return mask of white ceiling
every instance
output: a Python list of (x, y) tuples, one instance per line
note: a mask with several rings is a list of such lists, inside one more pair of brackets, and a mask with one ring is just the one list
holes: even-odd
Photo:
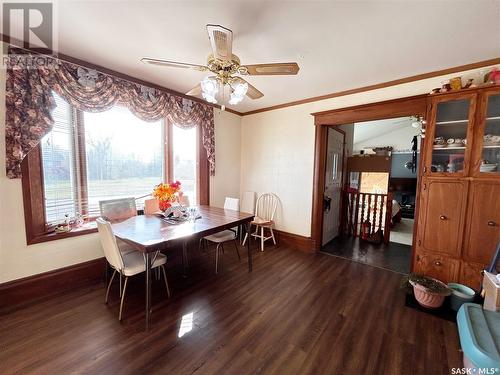
[(411, 117), (403, 117), (399, 118), (362, 122), (354, 124), (353, 149), (356, 152), (363, 149), (370, 149), (376, 147), (381, 147), (392, 146), (393, 150), (398, 152), (403, 151), (409, 151), (411, 149), (413, 136), (419, 134), (419, 129), (415, 129), (411, 125), (413, 121)]
[[(413, 121), (411, 117), (401, 117), (399, 118), (387, 119), (354, 123), (354, 132), (353, 141), (355, 145), (362, 145), (366, 146), (365, 143), (374, 139), (383, 138), (395, 133), (399, 133), (402, 129), (408, 130), (409, 134), (414, 135), (418, 133), (418, 129), (412, 128), (411, 124)], [(375, 144), (371, 144), (367, 147), (376, 147), (381, 145)], [(412, 140), (408, 134), (408, 139), (404, 139), (407, 141)], [(356, 150), (362, 148), (358, 146), (358, 148), (355, 147)]]
[(58, 48), (60, 52), (182, 92), (187, 92), (204, 77), (207, 73), (144, 65), (138, 60), (144, 56), (200, 64), (204, 64), (211, 48), (204, 28), (207, 23), (221, 24), (233, 30), (234, 36), (233, 52), (246, 64), (297, 61), (301, 68), (298, 76), (248, 77), (249, 81), (266, 95), (258, 100), (247, 99), (233, 108), (243, 112), (301, 99), (392, 80), (422, 73), (493, 58), (500, 57), (500, 0), (440, 1), (408, 1), (404, 0), (380, 1), (236, 1), (227, 2), (197, 1), (84, 1), (58, 0)]

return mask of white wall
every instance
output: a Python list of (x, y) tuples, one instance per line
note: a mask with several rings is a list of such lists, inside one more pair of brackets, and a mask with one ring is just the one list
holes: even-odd
[(241, 149), (240, 145), (241, 135), (241, 116), (227, 112), (223, 112), (219, 110), (214, 110), (214, 117), (216, 129), (216, 176), (210, 177), (210, 205), (223, 208), (225, 197), (231, 197), (238, 198), (240, 191), (240, 169)]
[[(103, 256), (97, 234), (92, 234), (27, 246), (26, 244), (21, 183), (20, 179), (7, 179), (5, 172), (5, 70), (0, 68), (0, 283), (60, 268), (94, 259)], [(217, 109), (215, 113), (216, 139), (216, 176), (210, 178), (210, 201), (215, 205), (221, 206), (226, 195), (237, 196), (240, 190), (239, 186), (240, 178), (240, 117), (229, 113), (220, 114)]]
[(311, 113), (427, 93), (433, 88), (441, 86), (440, 81), (459, 75), (479, 77), (478, 70), (452, 74), (370, 91), (270, 111), (242, 117), (241, 189), (255, 191), (259, 193), (271, 191), (277, 193), (282, 202), (282, 209), (276, 221), (277, 228), (292, 233), (310, 237), (311, 221), (314, 149), (314, 119)]

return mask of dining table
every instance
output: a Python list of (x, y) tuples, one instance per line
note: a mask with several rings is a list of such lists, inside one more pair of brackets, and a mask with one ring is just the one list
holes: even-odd
[[(245, 225), (248, 233), (250, 229), (250, 222), (254, 219), (254, 214), (204, 205), (196, 206), (197, 212), (197, 219), (183, 222), (175, 223), (159, 215), (140, 215), (131, 217), (123, 221), (111, 224), (115, 236), (143, 254), (145, 263), (145, 298), (146, 330), (148, 330), (151, 322), (151, 269), (155, 258), (161, 250), (177, 245), (182, 247), (182, 259), (184, 276), (189, 266), (188, 249), (188, 243), (206, 236), (228, 229)], [(252, 254), (250, 248), (250, 241), (247, 241), (248, 272), (252, 272)]]

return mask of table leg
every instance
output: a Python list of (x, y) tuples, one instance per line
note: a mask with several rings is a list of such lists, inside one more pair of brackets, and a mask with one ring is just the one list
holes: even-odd
[(146, 286), (145, 284), (146, 290), (146, 330), (149, 330), (150, 323), (151, 307), (151, 257), (150, 253), (146, 253), (145, 255), (146, 277)]
[[(248, 266), (248, 271), (251, 272), (252, 272), (252, 254), (250, 248), (250, 235), (249, 235), (247, 241), (247, 248)], [(246, 230), (248, 234), (250, 234), (250, 224), (249, 222), (246, 226)]]

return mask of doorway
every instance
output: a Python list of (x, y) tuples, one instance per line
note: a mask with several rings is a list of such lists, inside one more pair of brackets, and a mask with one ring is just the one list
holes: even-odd
[(329, 127), (327, 138), (327, 153), (325, 174), (324, 197), (324, 209), (323, 228), (322, 247), (338, 236), (340, 232), (340, 222), (341, 198), (343, 185), (344, 167), (345, 132), (338, 128), (333, 127)]
[[(344, 252), (343, 256), (366, 263), (404, 273), (410, 272), (413, 248), (412, 238), (418, 223), (411, 228), (413, 222), (401, 231), (404, 241), (396, 238), (387, 238), (388, 245), (377, 245), (361, 240), (359, 235), (361, 227), (357, 226), (358, 236), (349, 236), (350, 240), (340, 245), (340, 241), (345, 237), (345, 220), (341, 218), (338, 233), (326, 221), (334, 222), (335, 215), (324, 212), (329, 207), (324, 197), (333, 198), (324, 192), (331, 190), (326, 171), (333, 168), (332, 157), (328, 160), (329, 147), (328, 142), (330, 128), (341, 128), (344, 132), (344, 139), (349, 138), (349, 133), (354, 133), (354, 123), (379, 122), (375, 129), (377, 134), (370, 135), (367, 139), (374, 139), (378, 135), (383, 140), (397, 133), (394, 129), (384, 128), (383, 123), (398, 120), (404, 117), (409, 121), (409, 117), (424, 118), (427, 109), (424, 96), (418, 96), (323, 112), (314, 114), (316, 127), (315, 160), (313, 196), (313, 206), (311, 236), (316, 251), (321, 251), (333, 244), (337, 244), (336, 248), (343, 248)], [(385, 194), (397, 195), (395, 209), (401, 212), (401, 222), (407, 221), (403, 214), (416, 216), (418, 209), (418, 193), (411, 195), (408, 191), (418, 192), (418, 180), (419, 170), (415, 170), (411, 183), (391, 175), (391, 167), (385, 171), (390, 176), (383, 185), (379, 175), (358, 173), (357, 181), (365, 189), (373, 188), (371, 194), (383, 195), (386, 188)], [(365, 150), (354, 150), (354, 143), (350, 150), (351, 156), (347, 151), (351, 145), (344, 141), (343, 181), (341, 190), (346, 191), (351, 179), (347, 171), (347, 165), (352, 154), (365, 154)], [(394, 149), (389, 155), (396, 159), (399, 167), (404, 168), (411, 167), (410, 147), (411, 139), (404, 139), (408, 144), (405, 150)], [(367, 234), (373, 234), (379, 229), (384, 229), (385, 219), (380, 219), (378, 210), (375, 219), (370, 221), (370, 229)], [(339, 204), (344, 213), (348, 204), (343, 197)], [(373, 207), (381, 205), (379, 195), (377, 203), (371, 203), (371, 218), (373, 218)], [(370, 148), (389, 145), (385, 141), (372, 144)], [(377, 256), (391, 254), (396, 255), (389, 260)], [(378, 246), (386, 247), (384, 251), (372, 252)], [(392, 206), (391, 211), (387, 216), (392, 219)], [(324, 235), (323, 231), (329, 229), (329, 233)], [(404, 257), (397, 259), (404, 252)], [(394, 227), (396, 232), (401, 228)], [(376, 170), (365, 172), (380, 172)], [(388, 225), (393, 225), (391, 220)]]
[[(337, 209), (337, 215), (325, 209), (322, 252), (407, 274), (410, 269), (413, 234), (414, 212), (417, 182), (417, 165), (421, 130), (418, 121), (413, 117), (398, 118), (361, 122), (343, 126), (342, 136), (353, 134), (349, 144), (344, 143), (345, 148), (351, 150), (348, 154), (343, 173), (330, 170), (336, 165), (330, 161), (338, 150), (337, 142), (343, 138), (336, 136), (337, 131), (328, 128), (327, 158), (325, 176), (325, 199), (332, 202), (331, 208)], [(345, 175), (347, 180), (344, 186), (332, 184), (332, 173)], [(330, 228), (331, 218), (340, 218), (340, 222), (335, 222), (340, 229), (332, 237)], [(337, 205), (342, 199), (343, 205)]]

